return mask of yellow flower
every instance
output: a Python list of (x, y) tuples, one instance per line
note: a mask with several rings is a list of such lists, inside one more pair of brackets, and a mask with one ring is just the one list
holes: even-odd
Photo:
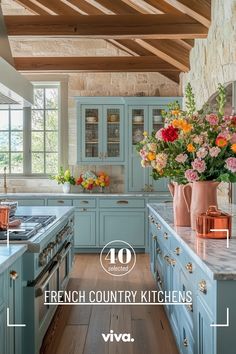
[(182, 125), (182, 129), (184, 133), (189, 133), (192, 129), (192, 125), (188, 123), (185, 121), (184, 121)]
[(194, 145), (190, 143), (190, 144), (187, 145), (187, 151), (190, 152), (195, 152), (196, 150), (197, 149), (193, 146)]
[(148, 160), (151, 161), (155, 160), (156, 156), (157, 155), (153, 152), (149, 152), (147, 155)]
[(181, 128), (182, 124), (182, 119), (174, 119), (172, 122), (173, 127), (176, 128)]
[(148, 135), (147, 131), (144, 131), (143, 133), (143, 137), (144, 135), (145, 137)]
[(231, 149), (235, 154), (236, 152), (236, 143), (234, 143), (233, 145), (232, 143)]

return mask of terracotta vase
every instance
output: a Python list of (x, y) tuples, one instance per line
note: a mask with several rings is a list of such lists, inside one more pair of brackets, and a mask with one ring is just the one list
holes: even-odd
[[(168, 186), (170, 192), (173, 198), (174, 225), (178, 226), (186, 226), (184, 227), (190, 226), (190, 212), (188, 206), (189, 204), (190, 206), (192, 189), (189, 185), (185, 185), (179, 184), (175, 182), (171, 182)], [(185, 189), (185, 194), (184, 192)]]
[[(196, 228), (196, 219), (198, 215), (202, 213), (206, 213), (208, 209), (210, 206), (214, 206), (218, 207), (217, 202), (217, 188), (219, 184), (219, 182), (211, 181), (196, 181), (191, 184), (190, 185), (192, 189), (192, 194), (191, 203), (188, 202), (186, 196), (185, 198), (187, 203), (188, 210), (190, 211), (191, 219), (191, 227), (194, 231)], [(184, 188), (184, 192), (185, 196), (189, 193), (185, 186)]]

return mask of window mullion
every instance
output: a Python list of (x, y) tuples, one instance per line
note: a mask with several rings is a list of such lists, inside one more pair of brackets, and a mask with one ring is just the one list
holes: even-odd
[(24, 171), (24, 175), (30, 175), (31, 173), (31, 108), (29, 107), (25, 107), (23, 110), (23, 124), (24, 124), (23, 128), (24, 146), (24, 150), (23, 154), (24, 158), (23, 157), (24, 165), (23, 167)]

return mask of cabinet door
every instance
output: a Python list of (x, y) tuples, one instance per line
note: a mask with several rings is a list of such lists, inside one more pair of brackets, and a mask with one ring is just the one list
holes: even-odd
[(94, 211), (78, 211), (80, 212), (75, 212), (74, 227), (74, 243), (75, 247), (88, 247), (95, 246), (96, 244), (96, 212)]
[(197, 299), (197, 339), (198, 337), (197, 346), (197, 354), (213, 354), (215, 353), (214, 346), (214, 334), (215, 328), (210, 326), (213, 322), (212, 318), (211, 318), (201, 300), (199, 296)]
[(124, 157), (124, 144), (125, 142), (123, 129), (124, 125), (124, 119), (123, 106), (118, 105), (108, 106), (106, 104), (103, 108), (104, 121), (103, 130), (103, 150), (102, 155), (103, 159), (107, 162), (119, 161), (123, 161)]
[(122, 211), (120, 209), (115, 211), (104, 211), (100, 212), (100, 246), (103, 246), (109, 242), (115, 240), (120, 240), (125, 241), (129, 243), (134, 247), (145, 247), (145, 211), (130, 211), (126, 209)]
[[(21, 324), (22, 322), (22, 264), (22, 260), (20, 259), (14, 263), (9, 269), (7, 274), (8, 278), (8, 292), (9, 290), (8, 298), (9, 316), (9, 320), (10, 324)], [(8, 354), (22, 354), (22, 327), (7, 327)]]
[(102, 157), (102, 106), (94, 106), (92, 105), (88, 106), (82, 105), (82, 120), (80, 136), (82, 141), (82, 161), (101, 161)]
[(128, 111), (129, 133), (129, 172), (128, 187), (129, 191), (135, 192), (144, 191), (145, 185), (149, 185), (149, 174), (152, 170), (142, 168), (141, 163), (141, 159), (136, 149), (136, 144), (140, 142), (143, 138), (143, 132), (148, 130), (148, 107), (138, 106), (130, 106)]
[[(168, 106), (162, 106), (158, 105), (160, 106), (150, 106), (149, 109), (149, 125), (148, 130), (150, 134), (153, 131), (157, 131), (163, 127), (164, 126), (164, 122), (161, 114), (162, 110), (166, 110)], [(151, 174), (151, 169), (150, 171), (148, 185), (153, 191), (167, 191), (168, 189), (167, 184), (168, 186), (168, 179), (166, 179), (154, 180), (150, 174)]]
[[(7, 319), (6, 314), (7, 310), (5, 305), (4, 303), (1, 307), (0, 305), (0, 353), (3, 354), (7, 354), (6, 343), (6, 330), (7, 326), (6, 323)], [(0, 290), (1, 292), (2, 290), (2, 289)]]

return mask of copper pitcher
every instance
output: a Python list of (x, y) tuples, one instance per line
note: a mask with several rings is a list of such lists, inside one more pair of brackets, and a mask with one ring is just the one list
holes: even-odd
[[(210, 206), (207, 211), (206, 213), (201, 213), (201, 214), (197, 216), (196, 223), (196, 230), (197, 236), (204, 238), (223, 239), (227, 238), (227, 231), (225, 230), (228, 230), (228, 236), (231, 237), (232, 221), (232, 216), (219, 210), (218, 210), (216, 206)], [(211, 230), (215, 230), (216, 231), (211, 231)]]
[(9, 223), (10, 207), (6, 206), (1, 206), (0, 204), (0, 230), (7, 230)]

